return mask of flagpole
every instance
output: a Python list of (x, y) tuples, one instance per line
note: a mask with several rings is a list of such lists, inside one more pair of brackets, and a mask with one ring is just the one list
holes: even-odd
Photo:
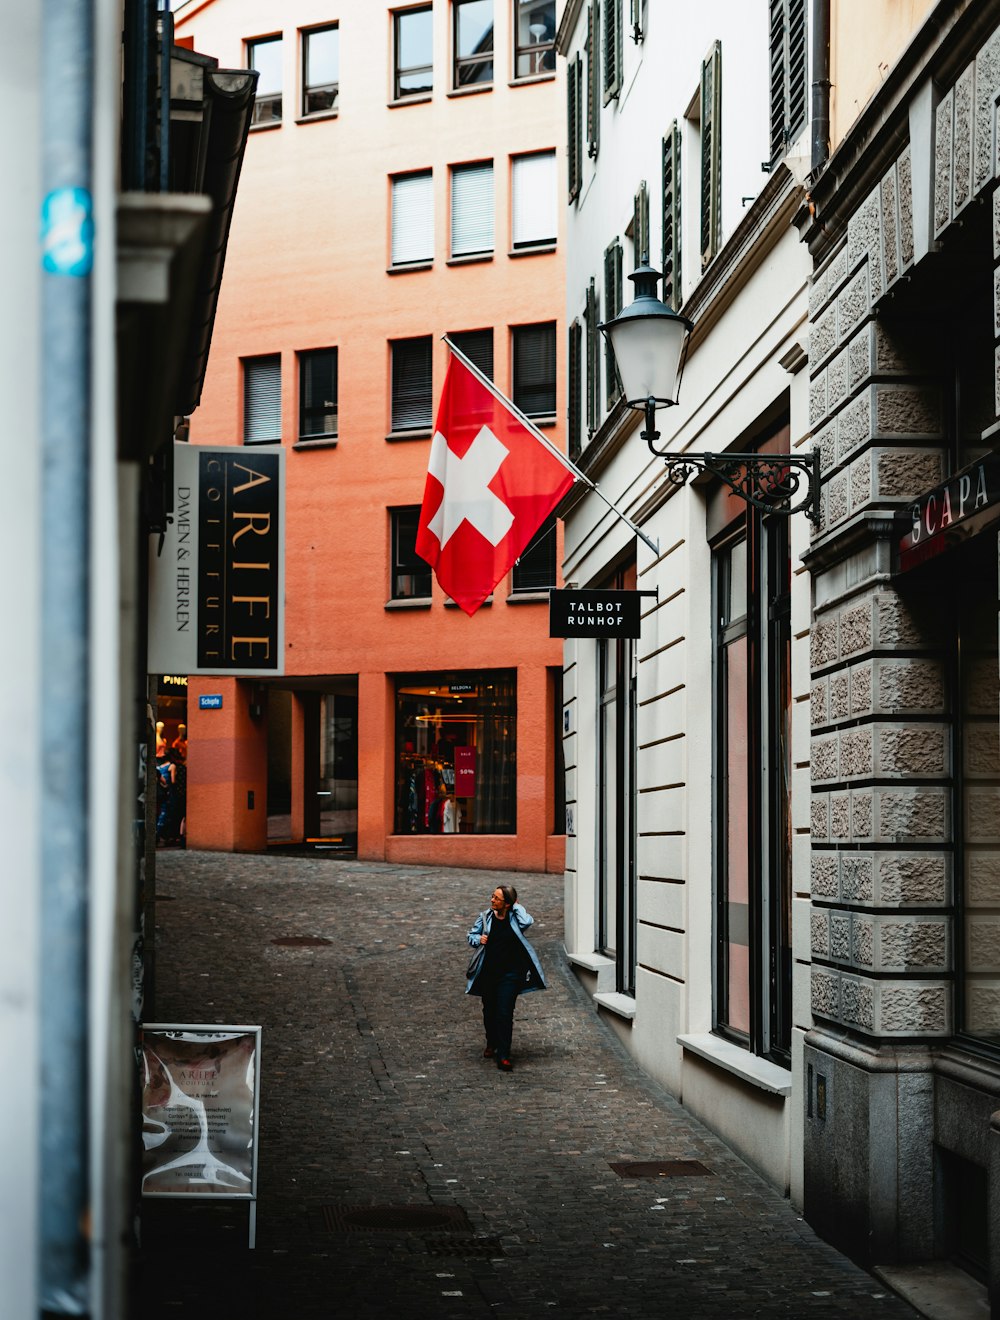
[(442, 339), (451, 351), (488, 391), (516, 416), (530, 433), (538, 440), (571, 472), (607, 505), (608, 509), (650, 548), (655, 555), (659, 555), (659, 546), (613, 504), (592, 479), (585, 474), (545, 436), (543, 432), (510, 400), (494, 384), (445, 334)]

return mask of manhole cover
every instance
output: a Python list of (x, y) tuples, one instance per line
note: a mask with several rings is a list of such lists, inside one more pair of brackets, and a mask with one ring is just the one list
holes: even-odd
[(331, 1232), (423, 1232), (435, 1231), (470, 1233), (471, 1226), (464, 1210), (456, 1206), (407, 1205), (387, 1206), (338, 1206), (324, 1205), (322, 1209), (325, 1228)]
[(426, 1247), (428, 1254), (439, 1256), (452, 1256), (470, 1258), (489, 1259), (502, 1258), (505, 1254), (499, 1238), (477, 1237), (468, 1238), (452, 1235), (427, 1240)]
[(328, 945), (332, 942), (324, 937), (306, 936), (288, 936), (273, 938), (271, 944), (286, 947), (311, 947)]
[(628, 1162), (610, 1164), (611, 1169), (620, 1176), (626, 1178), (690, 1177), (695, 1176), (712, 1176), (712, 1171), (698, 1161), (688, 1160)]

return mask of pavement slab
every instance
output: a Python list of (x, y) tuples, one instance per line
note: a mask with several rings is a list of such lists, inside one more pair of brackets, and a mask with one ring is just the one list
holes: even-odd
[[(191, 1314), (240, 1318), (501, 1317), (524, 1320), (550, 1314), (699, 1320), (722, 1317), (911, 1317), (917, 1314), (891, 1290), (817, 1238), (792, 1205), (639, 1068), (598, 1014), (564, 959), (561, 876), (392, 865), (325, 857), (178, 852), (158, 855), (155, 1021), (262, 1025), (256, 1250), (246, 1250), (246, 1205), (144, 1200), (142, 1247), (135, 1262), (133, 1313), (148, 1320)], [(518, 1000), (510, 1075), (484, 1060), (480, 1001), (465, 996), (466, 932), (500, 883), (512, 883), (535, 920), (531, 934), (551, 987)], [(708, 1173), (656, 1178), (618, 1176), (611, 1164), (644, 1161), (698, 1161)], [(400, 1220), (406, 1207), (449, 1209), (453, 1216), (443, 1227)], [(385, 1210), (377, 1227), (360, 1211)]]

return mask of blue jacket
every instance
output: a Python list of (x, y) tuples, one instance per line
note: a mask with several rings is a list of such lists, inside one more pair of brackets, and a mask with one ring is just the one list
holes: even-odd
[[(520, 993), (548, 988), (538, 957), (522, 932), (533, 924), (533, 918), (521, 904), (517, 903), (510, 909), (507, 920), (511, 921), (511, 929), (526, 951), (531, 965), (526, 974), (526, 981)], [(475, 949), (488, 947), (480, 945), (480, 937), (484, 932), (488, 936), (491, 929), (493, 916), (492, 909), (479, 914), (467, 937), (469, 945)], [(467, 981), (466, 993), (478, 994), (482, 992), (475, 987), (485, 962), (485, 955), (475, 972)]]

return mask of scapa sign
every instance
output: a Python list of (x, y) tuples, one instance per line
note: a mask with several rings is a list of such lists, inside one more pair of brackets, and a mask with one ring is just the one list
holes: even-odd
[(550, 593), (550, 637), (608, 637), (617, 636), (635, 638), (640, 636), (640, 593), (636, 591), (553, 589)]
[(905, 571), (942, 552), (958, 541), (976, 534), (985, 524), (994, 520), (1000, 511), (1000, 456), (989, 454), (951, 477), (946, 482), (930, 491), (911, 507), (911, 527), (899, 544), (899, 567)]
[(283, 673), (284, 625), (284, 453), (280, 446), (212, 447), (177, 443), (174, 452), (174, 522), (169, 526), (160, 555), (156, 537), (150, 545), (150, 624), (148, 668), (150, 672), (247, 676)]

